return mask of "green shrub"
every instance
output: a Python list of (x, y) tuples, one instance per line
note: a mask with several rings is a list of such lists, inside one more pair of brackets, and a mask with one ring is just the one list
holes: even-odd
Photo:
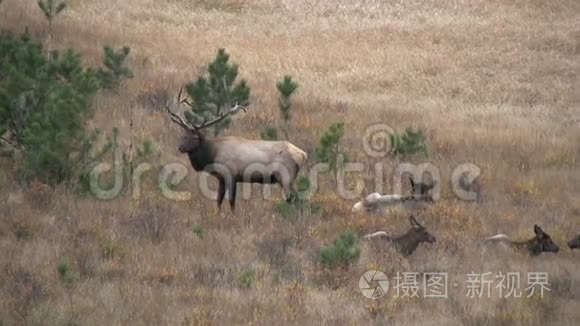
[(241, 273), (238, 280), (241, 287), (248, 288), (252, 287), (254, 283), (256, 278), (256, 274), (255, 270), (251, 269), (247, 270), (246, 270)]
[(104, 46), (104, 51), (103, 68), (101, 68), (97, 71), (97, 75), (101, 83), (101, 86), (106, 89), (116, 89), (126, 80), (133, 78), (133, 73), (132, 71), (126, 62), (126, 60), (130, 52), (130, 47), (123, 47), (117, 51), (108, 46)]
[(199, 239), (204, 239), (206, 235), (206, 232), (205, 228), (201, 225), (195, 225), (193, 229), (194, 234), (196, 234)]
[[(246, 81), (242, 79), (239, 83), (235, 83), (238, 73), (238, 66), (229, 62), (230, 55), (226, 53), (225, 49), (219, 49), (214, 61), (209, 64), (208, 73), (208, 77), (200, 76), (197, 81), (186, 84), (186, 90), (192, 102), (186, 102), (192, 109), (185, 112), (186, 118), (190, 123), (199, 124), (205, 120), (210, 120), (220, 115), (237, 103), (242, 106), (247, 106), (249, 103), (250, 89), (247, 85)], [(229, 117), (212, 126), (214, 136), (218, 135), (225, 129), (229, 127), (231, 120)]]
[(339, 265), (346, 265), (358, 260), (361, 250), (356, 244), (357, 238), (354, 232), (350, 230), (347, 230), (336, 238), (332, 247), (323, 248), (320, 253), (320, 257), (322, 264), (331, 267)]
[(427, 155), (427, 151), (426, 140), (424, 133), (420, 128), (416, 132), (411, 128), (406, 128), (405, 133), (401, 135), (395, 132), (390, 134), (391, 152), (396, 155), (411, 155), (421, 153), (419, 154)]
[(73, 276), (72, 270), (69, 263), (65, 261), (63, 262), (62, 262), (57, 266), (57, 270), (59, 277), (60, 280), (63, 284), (68, 285), (72, 283), (74, 279)]

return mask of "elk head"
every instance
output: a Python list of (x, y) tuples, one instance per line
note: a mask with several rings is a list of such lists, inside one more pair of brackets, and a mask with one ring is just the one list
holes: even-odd
[(434, 236), (427, 231), (425, 227), (418, 222), (414, 217), (415, 216), (411, 216), (410, 219), (410, 223), (413, 227), (412, 231), (414, 232), (415, 236), (415, 238), (422, 242), (432, 243), (436, 242), (436, 240)]
[(553, 241), (550, 236), (541, 229), (538, 225), (534, 225), (535, 237), (528, 241), (528, 248), (532, 256), (538, 255), (543, 252), (551, 252), (556, 253), (559, 251), (559, 247)]
[[(237, 113), (240, 110), (246, 112), (246, 108), (236, 103), (235, 106), (224, 112), (215, 118), (209, 121), (205, 117), (200, 125), (190, 124), (186, 122), (184, 118), (171, 111), (169, 105), (166, 106), (166, 109), (169, 114), (172, 121), (184, 129), (185, 133), (181, 139), (178, 149), (181, 153), (195, 153), (201, 146), (205, 138), (202, 132), (202, 130), (218, 123), (230, 115)], [(182, 98), (182, 94), (183, 88), (181, 88), (176, 99), (178, 104), (185, 104), (191, 108), (195, 107), (192, 103), (188, 101), (186, 97)]]

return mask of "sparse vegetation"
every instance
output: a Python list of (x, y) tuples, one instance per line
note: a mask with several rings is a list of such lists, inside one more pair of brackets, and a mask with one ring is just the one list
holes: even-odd
[[(244, 78), (252, 88), (247, 112), (234, 118), (224, 134), (258, 139), (266, 121), (277, 128), (277, 139), (284, 139), (275, 80), (287, 72), (300, 82), (300, 102), (293, 101), (290, 129), (291, 141), (308, 153), (310, 166), (317, 160), (315, 149), (331, 122), (345, 122), (340, 151), (348, 151), (349, 162), (364, 164), (363, 172), (350, 172), (344, 186), (367, 196), (378, 179), (386, 182), (382, 192), (392, 193), (392, 174), (399, 163), (432, 163), (441, 171), (441, 198), (418, 215), (438, 241), (418, 248), (407, 258), (393, 248), (360, 241), (359, 259), (331, 266), (322, 263), (321, 250), (335, 248), (333, 240), (349, 228), (357, 237), (380, 229), (398, 237), (409, 229), (407, 211), (394, 210), (386, 218), (349, 213), (355, 200), (341, 198), (332, 179), (320, 176), (312, 200), (325, 209), (306, 218), (281, 219), (274, 202), (260, 197), (257, 184), (248, 199), (238, 187), (238, 211), (215, 214), (215, 182), (190, 169), (182, 180), (176, 177), (174, 191), (191, 193), (186, 200), (172, 200), (161, 194), (157, 183), (146, 184), (138, 200), (125, 196), (103, 202), (66, 184), (22, 183), (25, 153), (0, 140), (0, 242), (0, 325), (183, 325), (274, 324), (512, 325), (517, 326), (575, 325), (579, 319), (577, 287), (580, 281), (578, 253), (564, 246), (580, 229), (577, 196), (580, 130), (577, 126), (575, 83), (578, 79), (578, 15), (580, 4), (577, 0), (517, 2), (502, 0), (396, 2), (328, 0), (302, 2), (262, 0), (182, 1), (65, 1), (69, 5), (53, 22), (54, 39), (47, 43), (47, 22), (35, 1), (1, 1), (0, 34), (18, 38), (25, 29), (43, 45), (39, 55), (49, 60), (47, 48), (58, 50), (60, 63), (68, 47), (82, 55), (80, 67), (96, 74), (103, 62), (103, 44), (127, 45), (132, 49), (126, 60), (135, 76), (116, 91), (96, 91), (88, 108), (94, 113), (79, 118), (85, 131), (102, 129), (93, 147), (102, 148), (116, 125), (118, 146), (131, 157), (150, 139), (156, 154), (138, 161), (153, 164), (188, 163), (176, 148), (180, 131), (167, 118), (164, 105), (186, 82), (200, 75), (208, 79), (207, 66), (219, 48), (226, 48), (241, 69), (235, 83)], [(550, 290), (542, 297), (498, 299), (494, 279), (491, 298), (466, 298), (465, 279), (469, 272), (521, 272), (521, 288), (525, 288), (527, 272), (548, 272)], [(370, 157), (361, 139), (369, 127), (378, 123), (389, 125), (403, 136), (407, 126), (422, 126), (429, 159), (420, 153)], [(560, 247), (560, 253), (531, 258), (500, 246), (483, 250), (473, 243), (498, 232), (526, 240), (534, 223), (540, 224)], [(462, 161), (481, 167), (477, 202), (458, 201), (450, 186), (453, 170)], [(372, 268), (385, 272), (391, 285), (385, 298), (366, 300), (357, 286), (361, 275)], [(448, 298), (423, 298), (423, 277), (428, 271), (448, 274)], [(395, 298), (394, 277), (401, 272), (419, 273), (419, 298)], [(20, 69), (15, 75), (1, 56), (0, 94), (6, 94), (13, 76), (37, 77), (44, 69)], [(11, 106), (22, 107), (23, 98), (46, 86), (29, 82)], [(65, 287), (57, 267), (66, 260), (73, 282)], [(6, 130), (0, 136), (18, 146), (12, 134)], [(108, 154), (93, 163), (114, 163)], [(53, 85), (61, 89), (67, 81), (60, 77)], [(160, 171), (153, 169), (147, 175), (158, 176)], [(6, 112), (5, 102), (0, 102), (0, 112)], [(76, 94), (64, 102), (77, 102)], [(380, 163), (382, 175), (373, 168)]]

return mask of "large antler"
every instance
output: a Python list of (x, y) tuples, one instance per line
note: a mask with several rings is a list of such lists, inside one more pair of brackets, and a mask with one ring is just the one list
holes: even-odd
[[(209, 121), (204, 118), (203, 122), (199, 125), (189, 124), (181, 117), (170, 110), (168, 105), (166, 108), (170, 116), (171, 120), (179, 125), (187, 131), (198, 132), (202, 129), (209, 127), (221, 121), (230, 115), (235, 113), (240, 110), (247, 112), (245, 107), (240, 105), (236, 102), (235, 106), (226, 111), (222, 113), (217, 117)], [(193, 109), (193, 104), (188, 101), (185, 96), (182, 100), (181, 96), (183, 89), (182, 87), (178, 94), (177, 100), (178, 104), (184, 103)]]

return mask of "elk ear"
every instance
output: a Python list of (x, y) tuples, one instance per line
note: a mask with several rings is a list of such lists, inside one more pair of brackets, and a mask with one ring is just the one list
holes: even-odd
[(534, 225), (534, 231), (537, 236), (542, 236), (544, 233), (542, 229), (537, 225)]
[(422, 228), (422, 227), (417, 221), (413, 215), (411, 215), (410, 218), (410, 224), (415, 228)]

